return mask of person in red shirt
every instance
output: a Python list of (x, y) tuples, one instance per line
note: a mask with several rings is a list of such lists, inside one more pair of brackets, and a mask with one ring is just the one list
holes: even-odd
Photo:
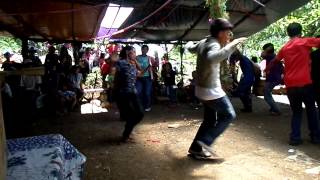
[(301, 134), (300, 130), (301, 128), (302, 112), (303, 110), (302, 105), (302, 101), (305, 105), (306, 109), (310, 133), (311, 142), (316, 144), (320, 144), (320, 134), (319, 119), (317, 116), (317, 111), (315, 105), (315, 95), (314, 90), (312, 85), (311, 70), (311, 62), (310, 53), (313, 47), (320, 47), (320, 38), (302, 38), (302, 26), (298, 23), (291, 23), (287, 28), (287, 32), (290, 38), (290, 40), (283, 46), (274, 60), (270, 64), (267, 68), (267, 74), (274, 65), (275, 64), (283, 59), (285, 67), (284, 70), (284, 82), (287, 89), (287, 93), (290, 104), (292, 111), (291, 131), (289, 145), (298, 145), (302, 144)]
[(101, 66), (101, 73), (103, 80), (104, 83), (106, 77), (110, 72), (111, 66), (109, 61), (109, 57), (108, 59), (104, 59), (104, 62)]
[(105, 56), (106, 54), (105, 53), (101, 53), (98, 61), (99, 63), (99, 64), (100, 69), (105, 61)]

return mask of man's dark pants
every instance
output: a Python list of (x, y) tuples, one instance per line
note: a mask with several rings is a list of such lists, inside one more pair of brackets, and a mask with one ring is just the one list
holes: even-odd
[(315, 105), (315, 96), (314, 89), (312, 85), (305, 85), (307, 86), (299, 87), (293, 87), (287, 88), (287, 93), (293, 115), (292, 113), (291, 127), (292, 129), (290, 136), (290, 140), (293, 141), (301, 141), (301, 125), (303, 108), (302, 107), (302, 101), (305, 105), (307, 114), (308, 123), (308, 125), (310, 132), (310, 137), (312, 141), (320, 141), (320, 131), (319, 120), (317, 112)]
[(220, 136), (225, 130), (231, 122), (235, 119), (236, 115), (233, 107), (228, 97), (224, 95), (224, 97), (218, 99), (207, 101), (203, 101), (204, 109), (204, 119), (198, 131), (190, 148), (191, 150), (199, 152), (203, 150), (202, 149), (201, 147), (197, 142), (197, 141), (201, 141), (209, 146), (214, 142), (216, 138)]
[(243, 78), (244, 79), (241, 79), (237, 88), (235, 92), (233, 93), (234, 95), (239, 97), (242, 102), (243, 105), (245, 110), (253, 111), (252, 110), (252, 97), (251, 88), (254, 83), (255, 82), (251, 80), (247, 80)]
[(315, 97), (316, 95), (316, 101), (318, 109), (318, 117), (320, 122), (320, 88), (316, 88), (315, 94), (316, 92)]
[(117, 102), (121, 118), (126, 122), (124, 131), (123, 132), (123, 136), (124, 138), (128, 138), (133, 130), (134, 127), (143, 119), (144, 115), (144, 111), (140, 102), (140, 100), (137, 94), (135, 93), (129, 93), (125, 92), (127, 93), (119, 93), (117, 96)]

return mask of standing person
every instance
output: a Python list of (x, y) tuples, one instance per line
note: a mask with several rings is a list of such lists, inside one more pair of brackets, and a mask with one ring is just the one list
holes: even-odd
[[(266, 78), (264, 90), (264, 99), (270, 107), (269, 113), (270, 111), (271, 115), (280, 115), (281, 113), (279, 108), (272, 96), (272, 91), (274, 87), (282, 83), (283, 66), (281, 62), (280, 62), (276, 64), (275, 64), (268, 74), (266, 74)], [(274, 47), (272, 43), (268, 43), (263, 46), (263, 51), (261, 55), (262, 58), (266, 60), (266, 66), (268, 66), (271, 60), (272, 61), (276, 56), (276, 55), (274, 51)]]
[(251, 60), (253, 63), (254, 68), (255, 80), (252, 91), (256, 96), (260, 95), (259, 90), (261, 75), (262, 75), (261, 72), (261, 68), (258, 62), (258, 58), (255, 56), (254, 55), (251, 59)]
[(114, 89), (116, 93), (116, 99), (120, 114), (121, 119), (126, 122), (122, 137), (122, 141), (125, 142), (132, 139), (130, 137), (131, 133), (136, 125), (143, 119), (144, 115), (142, 106), (138, 97), (137, 91), (135, 86), (138, 73), (138, 63), (136, 59), (136, 56), (134, 48), (130, 46), (123, 48), (120, 54), (120, 60), (116, 63), (115, 68), (116, 66), (116, 71), (114, 79)]
[(45, 74), (47, 75), (52, 73), (56, 71), (59, 65), (59, 56), (55, 53), (55, 49), (56, 50), (54, 46), (50, 46), (48, 49), (48, 54), (46, 56), (44, 64), (45, 68)]
[(170, 100), (170, 103), (175, 104), (173, 103), (177, 103), (176, 96), (176, 92), (174, 87), (176, 84), (175, 79), (176, 73), (177, 75), (176, 71), (173, 70), (171, 63), (167, 62), (169, 63), (164, 64), (162, 68), (161, 75), (163, 80), (166, 87), (166, 91), (168, 96)]
[(252, 96), (251, 89), (255, 81), (254, 67), (253, 62), (249, 60), (246, 56), (242, 55), (240, 51), (236, 50), (231, 56), (230, 59), (235, 59), (235, 60), (240, 62), (240, 68), (242, 72), (242, 75), (237, 88), (233, 93), (233, 95), (238, 96), (242, 102), (244, 107), (241, 111), (242, 112), (248, 112), (248, 113), (252, 112)]
[[(312, 65), (312, 75), (313, 85), (315, 90), (316, 96), (316, 100), (318, 108), (318, 112), (319, 114), (318, 118), (320, 118), (320, 70), (320, 48), (319, 48), (311, 53)], [(320, 36), (316, 36), (319, 38)]]
[(80, 69), (80, 71), (83, 77), (84, 83), (86, 80), (87, 76), (90, 72), (89, 64), (87, 60), (83, 59), (81, 59), (79, 63)]
[(48, 54), (46, 56), (44, 65), (45, 67), (45, 71), (44, 80), (45, 86), (44, 86), (46, 90), (51, 92), (52, 95), (58, 88), (60, 77), (59, 75), (61, 70), (61, 65), (59, 60), (59, 56), (55, 53), (55, 49), (56, 50), (54, 46), (50, 46), (48, 50)]
[(101, 68), (105, 61), (106, 57), (105, 58), (106, 54), (102, 52), (100, 55), (98, 62), (99, 62), (99, 67)]
[(301, 24), (297, 23), (290, 23), (287, 28), (287, 32), (290, 38), (290, 40), (283, 46), (274, 60), (270, 62), (266, 72), (268, 74), (275, 64), (282, 60), (284, 61), (284, 82), (287, 89), (287, 93), (290, 104), (292, 110), (291, 131), (289, 145), (299, 145), (303, 143), (301, 136), (301, 125), (303, 108), (302, 107), (302, 101), (305, 105), (306, 109), (310, 133), (311, 142), (313, 143), (320, 144), (320, 133), (319, 120), (317, 117), (317, 113), (315, 105), (315, 97), (314, 90), (312, 85), (311, 70), (311, 62), (310, 53), (313, 47), (320, 47), (320, 38), (302, 38), (302, 28)]
[(40, 59), (37, 54), (37, 50), (33, 47), (32, 46), (29, 50), (29, 58), (32, 60), (33, 66), (41, 66), (42, 64), (41, 60)]
[(210, 32), (211, 36), (202, 40), (194, 46), (192, 42), (186, 43), (186, 48), (191, 52), (197, 54), (197, 69), (196, 67), (197, 74), (195, 92), (197, 97), (203, 102), (204, 108), (204, 119), (193, 141), (189, 150), (189, 153), (196, 158), (201, 159), (205, 159), (211, 156), (218, 157), (213, 151), (210, 146), (212, 145), (216, 138), (220, 136), (228, 126), (232, 120), (234, 120), (236, 115), (232, 105), (222, 88), (220, 80), (220, 62), (228, 58), (236, 48), (236, 45), (244, 41), (247, 38), (240, 38), (235, 40), (228, 44), (231, 37), (231, 30), (233, 26), (228, 20), (218, 18), (213, 21), (210, 26)]
[(60, 52), (59, 59), (61, 64), (62, 70), (62, 71), (66, 77), (68, 75), (71, 69), (72, 65), (72, 59), (68, 52), (68, 51), (67, 47), (63, 46), (62, 46), (60, 50)]
[(3, 54), (5, 58), (5, 60), (2, 64), (1, 68), (5, 71), (11, 71), (16, 69), (14, 66), (14, 62), (10, 60), (10, 59), (12, 55), (10, 52), (6, 52)]
[(91, 72), (92, 68), (93, 68), (93, 64), (94, 56), (92, 54), (92, 49), (88, 47), (84, 49), (86, 50), (85, 51), (82, 57), (82, 59), (86, 61), (86, 62), (83, 63), (87, 64), (89, 72)]
[(110, 58), (106, 58), (108, 59), (104, 59), (104, 63), (101, 65), (101, 69), (100, 67), (103, 82), (107, 81), (106, 80), (107, 75), (110, 73), (111, 67), (110, 62)]
[(137, 56), (137, 60), (140, 65), (142, 69), (142, 74), (138, 77), (136, 85), (137, 86), (137, 90), (143, 104), (145, 111), (147, 112), (151, 111), (152, 87), (153, 76), (152, 67), (152, 61), (153, 63), (152, 57), (148, 56), (147, 54), (149, 50), (149, 48), (146, 44), (141, 47), (142, 55)]

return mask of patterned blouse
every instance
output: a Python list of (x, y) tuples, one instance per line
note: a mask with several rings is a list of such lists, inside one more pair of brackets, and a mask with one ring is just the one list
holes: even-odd
[(115, 66), (117, 71), (115, 76), (114, 83), (115, 89), (119, 90), (119, 92), (130, 93), (136, 93), (136, 87), (135, 87), (137, 75), (138, 73), (135, 65), (130, 64), (127, 60), (119, 60), (116, 64)]

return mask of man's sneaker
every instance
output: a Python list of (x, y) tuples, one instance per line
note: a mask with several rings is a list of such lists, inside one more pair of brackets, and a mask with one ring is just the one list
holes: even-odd
[(302, 144), (304, 142), (301, 140), (290, 140), (289, 143), (289, 145), (293, 146), (297, 146)]
[(199, 141), (196, 141), (198, 144), (199, 145), (203, 148), (203, 151), (205, 151), (209, 152), (212, 158), (219, 159), (223, 159), (215, 153), (212, 148), (201, 141), (197, 140)]
[(150, 112), (151, 110), (151, 106), (150, 108), (146, 108), (145, 111), (146, 112)]
[(197, 159), (203, 159), (211, 157), (211, 153), (210, 153), (207, 151), (201, 150), (203, 151), (198, 152), (200, 151), (196, 151), (189, 149), (188, 153), (193, 157)]

